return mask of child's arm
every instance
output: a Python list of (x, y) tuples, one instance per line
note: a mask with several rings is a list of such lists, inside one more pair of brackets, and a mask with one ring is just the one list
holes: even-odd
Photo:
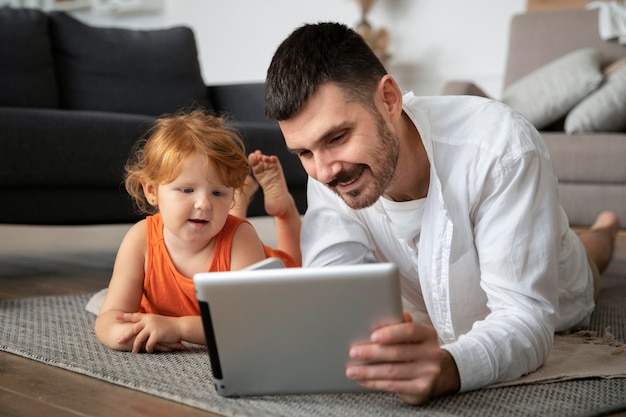
[(237, 228), (232, 242), (231, 253), (231, 270), (240, 270), (266, 258), (263, 245), (256, 231), (252, 225), (248, 223), (241, 223)]
[(145, 274), (146, 240), (146, 225), (145, 220), (137, 223), (128, 231), (122, 242), (118, 251), (112, 276), (107, 293), (95, 325), (95, 331), (98, 338), (104, 345), (116, 350), (132, 350), (132, 342), (120, 344), (119, 340), (126, 332), (132, 328), (133, 324), (117, 320), (116, 315), (138, 311), (140, 305), (143, 289), (143, 283)]
[(144, 350), (150, 353), (157, 351), (167, 351), (183, 349), (185, 345), (181, 345), (181, 340), (197, 344), (207, 344), (200, 316), (171, 317), (153, 314), (133, 313), (119, 313), (114, 316), (119, 323), (131, 326), (118, 338), (118, 343), (122, 346), (129, 346), (134, 353)]
[(103, 344), (115, 350), (138, 352), (144, 350), (149, 352), (158, 351), (169, 351), (183, 348), (181, 340), (202, 344), (206, 343), (200, 317), (169, 317), (152, 314), (143, 314), (139, 312), (145, 274), (146, 252), (146, 228), (145, 221), (141, 221), (132, 227), (124, 238), (119, 248), (110, 284), (95, 326), (96, 335)]

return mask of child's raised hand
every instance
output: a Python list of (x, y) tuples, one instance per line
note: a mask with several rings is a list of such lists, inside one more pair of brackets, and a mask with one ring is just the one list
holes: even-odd
[(177, 324), (177, 318), (152, 314), (136, 313), (117, 313), (114, 318), (119, 322), (133, 324), (118, 338), (118, 343), (122, 345), (132, 341), (132, 352), (137, 353), (143, 351), (150, 353), (157, 351), (165, 352), (184, 349), (185, 347), (181, 342), (181, 336), (179, 328)]

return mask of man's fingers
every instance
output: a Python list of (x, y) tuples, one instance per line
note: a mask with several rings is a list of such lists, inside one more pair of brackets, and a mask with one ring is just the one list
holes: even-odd
[(424, 379), (429, 381), (435, 378), (440, 372), (440, 365), (429, 360), (427, 361), (422, 361), (378, 364), (370, 365), (349, 365), (347, 369), (346, 374), (349, 378), (361, 381), (372, 380), (377, 380), (381, 381), (392, 380), (402, 381)]
[(375, 343), (385, 344), (406, 343), (419, 343), (427, 341), (437, 341), (437, 335), (436, 331), (433, 327), (408, 321), (400, 324), (386, 326), (374, 331), (371, 336), (371, 341)]
[(396, 393), (404, 401), (411, 404), (420, 404), (426, 402), (429, 398), (433, 387), (433, 383), (440, 373), (440, 367), (430, 362), (418, 362), (411, 364), (404, 363), (361, 366), (349, 366), (346, 372), (347, 377), (355, 380), (361, 385), (373, 390)]
[(412, 344), (408, 343), (399, 343), (390, 345), (376, 344), (366, 344), (356, 345), (351, 347), (349, 353), (350, 358), (356, 361), (373, 362), (409, 362), (413, 361), (424, 362), (441, 362), (442, 354), (440, 347), (435, 343)]
[(356, 381), (361, 385), (372, 390), (378, 391), (395, 393), (404, 401), (410, 404), (422, 404), (428, 401), (430, 397), (431, 387), (431, 382), (427, 381), (416, 381), (380, 380), (366, 380), (362, 381)]

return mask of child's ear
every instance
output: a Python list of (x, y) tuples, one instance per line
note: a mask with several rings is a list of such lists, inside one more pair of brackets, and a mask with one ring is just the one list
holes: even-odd
[(157, 189), (157, 185), (153, 182), (146, 181), (142, 180), (141, 183), (143, 188), (144, 194), (148, 203), (154, 206), (157, 206), (158, 202)]

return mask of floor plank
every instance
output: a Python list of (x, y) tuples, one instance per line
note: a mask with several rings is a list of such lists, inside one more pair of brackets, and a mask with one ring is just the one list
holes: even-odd
[(0, 416), (89, 416), (93, 417), (134, 416), (169, 417), (173, 416), (194, 417), (208, 417), (217, 415), (137, 391), (119, 386), (87, 376), (55, 367), (3, 352), (0, 356)]

